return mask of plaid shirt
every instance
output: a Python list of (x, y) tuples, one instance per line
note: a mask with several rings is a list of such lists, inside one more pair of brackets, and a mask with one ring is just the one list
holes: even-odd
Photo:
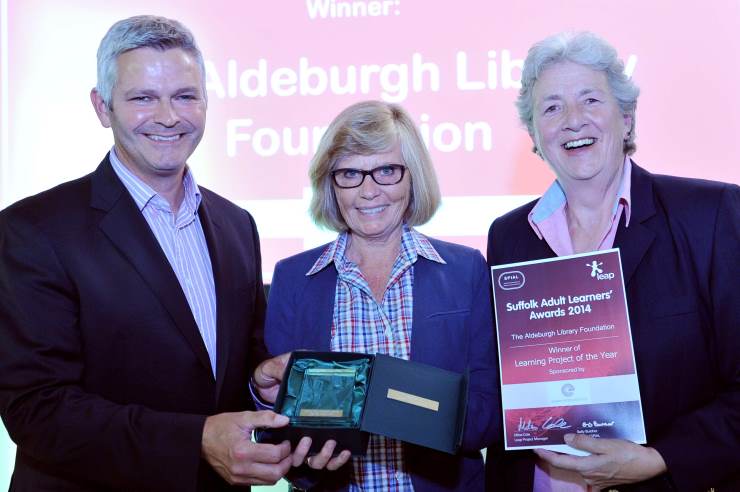
[[(427, 238), (404, 224), (400, 252), (393, 266), (381, 304), (375, 300), (368, 283), (356, 264), (345, 256), (349, 235), (345, 232), (328, 246), (306, 275), (315, 274), (333, 262), (338, 274), (336, 289), (330, 347), (332, 351), (354, 352), (374, 354), (379, 353), (409, 360), (411, 350), (410, 346), (412, 325), (414, 264), (420, 256), (439, 263), (445, 263)], [(353, 457), (353, 469), (350, 491), (413, 491), (411, 477), (406, 470), (401, 442), (380, 436), (371, 435), (367, 455)]]

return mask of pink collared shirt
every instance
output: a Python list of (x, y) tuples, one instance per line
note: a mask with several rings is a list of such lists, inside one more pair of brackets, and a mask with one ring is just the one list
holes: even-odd
[[(562, 256), (574, 254), (572, 241), (569, 233), (565, 208), (567, 201), (565, 194), (558, 181), (555, 181), (535, 205), (528, 217), (530, 225), (540, 239), (544, 239), (557, 256)], [(578, 473), (565, 470), (552, 468), (545, 460), (537, 460), (534, 475), (533, 492), (577, 492), (590, 491), (591, 489)], [(622, 180), (614, 204), (614, 210), (609, 227), (604, 233), (602, 240), (596, 250), (612, 249), (623, 210), (625, 214), (625, 227), (629, 225), (630, 218), (631, 162), (629, 158), (625, 157)]]
[[(557, 256), (564, 256), (574, 254), (574, 250), (568, 228), (565, 207), (567, 203), (565, 194), (557, 179), (548, 189), (538, 201), (529, 214), (528, 219), (532, 228), (540, 239), (544, 239)], [(595, 251), (612, 248), (622, 212), (625, 212), (625, 225), (629, 226), (631, 208), (630, 206), (631, 166), (629, 158), (625, 157), (622, 180), (615, 200), (613, 213), (609, 228), (605, 231), (601, 241)]]

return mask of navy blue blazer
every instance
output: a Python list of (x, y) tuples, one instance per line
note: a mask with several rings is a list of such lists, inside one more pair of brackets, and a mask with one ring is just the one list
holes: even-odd
[[(470, 369), (469, 397), (462, 454), (455, 456), (411, 445), (405, 445), (405, 457), (416, 491), (467, 491), (482, 490), (484, 485), (483, 464), (479, 450), (490, 444), (500, 431), (497, 363), (493, 346), (493, 328), (490, 287), (490, 275), (482, 255), (477, 251), (467, 247), (430, 239), (431, 243), (447, 264), (441, 264), (419, 257), (414, 266), (413, 309), (410, 359), (460, 373)], [(327, 246), (323, 246), (278, 262), (270, 291), (265, 329), (265, 340), (269, 353), (276, 355), (298, 349), (329, 350), (337, 274), (333, 263), (311, 277), (306, 274)], [(327, 481), (320, 488), (346, 488), (350, 466), (345, 466), (342, 471), (325, 474)]]
[[(668, 473), (640, 484), (614, 487), (619, 490), (670, 490), (705, 491), (713, 487), (717, 490), (740, 490), (740, 189), (737, 185), (651, 174), (633, 163), (631, 189), (631, 220), (628, 228), (623, 214), (614, 243), (620, 250), (648, 443), (660, 452), (668, 467)], [(545, 241), (538, 239), (526, 219), (535, 202), (531, 202), (495, 220), (490, 228), (488, 242), (488, 263), (494, 265), (556, 256)], [(505, 452), (491, 448), (488, 455), (488, 490), (532, 491), (534, 454), (530, 452)]]
[(106, 157), (94, 173), (14, 204), (0, 215), (0, 415), (18, 448), (10, 490), (139, 491), (211, 491), (229, 487), (200, 456), (203, 425), (207, 415), (253, 408), (247, 387), (252, 368), (265, 356), (261, 336), (265, 305), (261, 280), (259, 241), (251, 215), (203, 187), (199, 215), (210, 254), (217, 297), (217, 370), (214, 378), (206, 349), (184, 294), (172, 268), (136, 204), (114, 172)]

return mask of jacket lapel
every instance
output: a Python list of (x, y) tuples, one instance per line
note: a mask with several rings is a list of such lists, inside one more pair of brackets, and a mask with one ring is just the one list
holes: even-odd
[(412, 289), (413, 294), (412, 323), (410, 350), (410, 360), (422, 361), (426, 355), (435, 353), (436, 340), (429, 340), (429, 331), (422, 328), (423, 322), (427, 320), (432, 310), (438, 307), (434, 305), (434, 300), (439, 298), (439, 279), (432, 278), (435, 271), (440, 272), (440, 268), (434, 269), (430, 260), (420, 256), (413, 266), (414, 270), (413, 274), (414, 278)]
[[(534, 241), (529, 241), (524, 244), (518, 244), (514, 251), (524, 252), (524, 256), (521, 258), (534, 258), (541, 259), (555, 257), (556, 255), (552, 249), (551, 249), (546, 240), (537, 238), (534, 234)], [(530, 233), (533, 233), (530, 227)], [(526, 260), (517, 260), (520, 261), (528, 261)], [(527, 224), (528, 228), (529, 224)]]
[[(337, 274), (335, 266), (331, 264), (320, 271), (311, 276), (304, 291), (298, 294), (306, 297), (301, 302), (307, 306), (307, 310), (302, 310), (299, 322), (304, 328), (301, 332), (302, 336), (300, 348), (330, 351), (331, 328), (333, 320), (334, 304), (336, 292)], [(299, 272), (302, 276), (306, 272)]]
[[(235, 312), (234, 301), (234, 291), (228, 288), (227, 280), (229, 276), (225, 268), (227, 262), (226, 241), (218, 240), (221, 230), (218, 220), (218, 214), (213, 212), (213, 204), (209, 203), (206, 193), (202, 193), (202, 199), (198, 214), (204, 233), (210, 258), (214, 279), (216, 299), (216, 324), (217, 336), (216, 377), (217, 387), (216, 394), (218, 399), (228, 364), (230, 337), (231, 332), (229, 328), (232, 324), (231, 315)], [(247, 302), (241, 298), (240, 302)]]
[(632, 162), (632, 180), (630, 193), (631, 201), (631, 218), (629, 227), (625, 227), (625, 214), (622, 215), (615, 239), (614, 246), (620, 248), (620, 253), (625, 284), (628, 284), (639, 264), (655, 238), (655, 233), (643, 224), (655, 214), (652, 186), (652, 179), (649, 173)]
[(92, 176), (92, 191), (91, 206), (104, 214), (99, 224), (102, 231), (125, 258), (129, 261), (165, 308), (193, 351), (204, 366), (211, 372), (211, 368), (208, 354), (184, 294), (178, 280), (158, 242), (132, 198), (114, 172), (107, 156)]

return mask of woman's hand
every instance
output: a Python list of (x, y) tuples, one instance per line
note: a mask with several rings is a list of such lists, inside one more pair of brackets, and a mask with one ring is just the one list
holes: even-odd
[(288, 362), (292, 352), (288, 352), (264, 361), (255, 370), (252, 381), (254, 388), (258, 393), (260, 398), (265, 402), (274, 403)]
[(332, 440), (326, 441), (318, 454), (311, 456), (307, 456), (312, 443), (311, 437), (303, 436), (293, 452), (292, 458), (294, 467), (300, 466), (304, 463), (311, 468), (317, 470), (325, 469), (331, 471), (337, 470), (345, 464), (351, 456), (350, 451), (346, 450), (341, 451), (336, 457), (332, 457), (334, 451), (336, 447), (336, 441)]
[(619, 439), (594, 438), (584, 435), (566, 434), (565, 443), (574, 448), (592, 453), (590, 456), (576, 456), (558, 453), (542, 449), (534, 449), (536, 454), (551, 465), (563, 469), (575, 471), (581, 474), (587, 484), (600, 488), (604, 488), (621, 484), (640, 482), (657, 476), (667, 471), (666, 465), (662, 457), (655, 449)]

